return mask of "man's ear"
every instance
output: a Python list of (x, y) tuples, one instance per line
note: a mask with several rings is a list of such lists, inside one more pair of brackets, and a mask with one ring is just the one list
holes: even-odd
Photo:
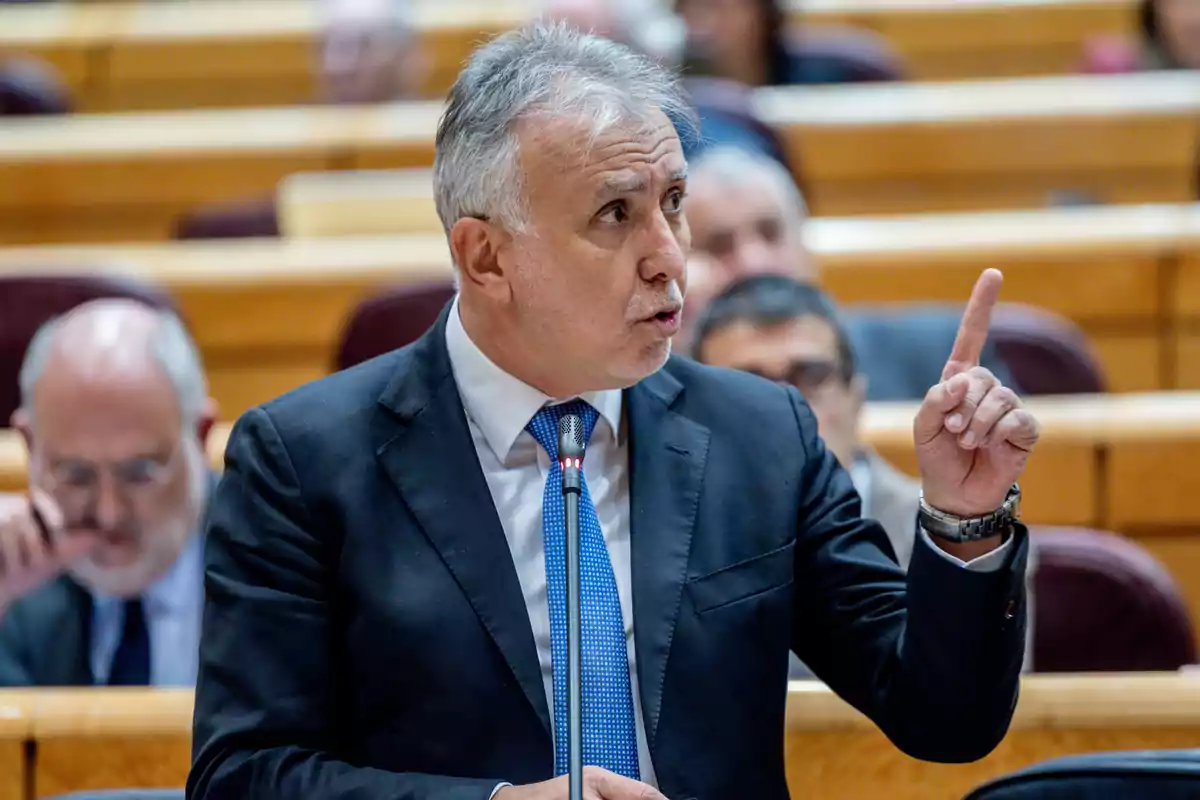
[(207, 398), (201, 409), (197, 419), (195, 432), (198, 441), (207, 454), (208, 439), (216, 422), (218, 413), (218, 405), (216, 400), (212, 398)]
[(33, 433), (31, 421), (31, 416), (25, 408), (17, 408), (12, 414), (10, 418), (11, 427), (17, 430), (23, 438), (28, 452), (32, 453), (33, 449)]
[(507, 274), (501, 252), (511, 241), (509, 234), (487, 221), (474, 218), (462, 218), (457, 221), (450, 232), (449, 240), (451, 251), (460, 274), (462, 287), (471, 286), (498, 301), (506, 301), (511, 298), (510, 275)]

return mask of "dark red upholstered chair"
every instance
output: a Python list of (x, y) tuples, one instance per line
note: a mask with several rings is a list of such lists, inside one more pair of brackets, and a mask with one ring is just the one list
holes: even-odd
[(56, 276), (0, 276), (0, 427), (6, 427), (11, 414), (20, 404), (18, 376), (28, 344), (39, 327), (48, 320), (88, 301), (101, 298), (126, 298), (141, 301), (158, 308), (175, 309), (173, 300), (164, 290), (130, 279), (102, 276)]
[(1135, 542), (1117, 534), (1081, 528), (1032, 528), (1031, 535), (1037, 558), (1034, 586), (1033, 670), (1037, 672), (1138, 671), (1172, 671), (1196, 661), (1196, 647), (1189, 609), (1172, 576), (1154, 556)]
[(208, 205), (191, 211), (178, 220), (172, 237), (178, 240), (249, 238), (271, 238), (280, 236), (275, 199), (266, 198)]
[(993, 315), (989, 337), (1000, 360), (1007, 366), (1014, 381), (1025, 395), (1100, 393), (1108, 389), (1103, 371), (1082, 331), (1071, 321), (1051, 312), (1021, 304), (1000, 304)]
[(455, 288), (451, 279), (401, 287), (367, 299), (355, 309), (343, 330), (334, 365), (334, 369), (344, 369), (409, 344), (416, 340), (434, 324), (445, 306), (455, 294)]
[(21, 58), (0, 61), (0, 116), (33, 116), (66, 114), (71, 112), (71, 103), (68, 89), (51, 66), (35, 59)]

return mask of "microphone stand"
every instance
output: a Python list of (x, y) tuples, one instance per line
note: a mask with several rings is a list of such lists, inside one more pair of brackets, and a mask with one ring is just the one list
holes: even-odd
[(579, 504), (582, 484), (581, 465), (584, 452), (582, 422), (577, 415), (567, 414), (559, 422), (559, 454), (562, 470), (566, 525), (566, 538), (568, 649), (568, 762), (569, 800), (582, 800), (582, 726), (581, 675), (580, 549)]

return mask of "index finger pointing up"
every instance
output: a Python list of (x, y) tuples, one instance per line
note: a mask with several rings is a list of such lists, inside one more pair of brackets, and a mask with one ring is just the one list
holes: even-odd
[(998, 301), (1003, 278), (999, 270), (988, 268), (981, 274), (975, 285), (971, 296), (966, 306), (952, 350), (943, 373), (943, 380), (979, 365), (983, 350), (987, 340), (993, 310)]

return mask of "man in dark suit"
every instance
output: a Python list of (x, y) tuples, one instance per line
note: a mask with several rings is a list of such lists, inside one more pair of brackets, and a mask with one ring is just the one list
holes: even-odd
[[(804, 232), (808, 217), (806, 203), (790, 174), (772, 158), (740, 149), (719, 146), (703, 154), (694, 164), (689, 187), (688, 215), (697, 259), (695, 280), (690, 282), (687, 316), (693, 322), (712, 299), (734, 280), (756, 274), (780, 274), (819, 283), (819, 267), (805, 243)], [(956, 336), (961, 310), (939, 304), (883, 309), (845, 307), (841, 318), (858, 358), (859, 371), (867, 378), (867, 401), (917, 400), (940, 378), (944, 358)], [(1010, 375), (992, 347), (985, 346), (980, 363), (1006, 385), (1013, 386)]]
[(22, 401), (12, 420), (28, 446), (30, 495), (0, 495), (0, 686), (194, 685), (203, 594), (201, 520), (212, 483), (203, 445), (215, 417), (198, 354), (183, 325), (175, 315), (125, 300), (101, 300), (85, 304), (43, 326), (28, 347), (20, 377)]
[(460, 293), (422, 340), (247, 412), (234, 427), (208, 530), (206, 601), (188, 797), (558, 800), (566, 798), (565, 537), (555, 428), (562, 413), (580, 415), (588, 442), (580, 507), (585, 797), (606, 799), (787, 798), (782, 746), (788, 649), (915, 757), (947, 761), (979, 759), (1003, 737), (1016, 699), (1023, 647), (1026, 532), (1015, 517), (1015, 482), (1037, 437), (1037, 424), (1013, 394), (977, 365), (1001, 276), (985, 272), (964, 318), (962, 336), (914, 422), (928, 508), (907, 575), (889, 558), (886, 534), (862, 515), (850, 479), (824, 447), (813, 414), (798, 392), (760, 378), (669, 357), (680, 322), (688, 232), (682, 206), (687, 169), (675, 127), (692, 119), (671, 75), (615, 44), (564, 28), (533, 25), (478, 49), (451, 92), (436, 144), (435, 193), (460, 281)]

